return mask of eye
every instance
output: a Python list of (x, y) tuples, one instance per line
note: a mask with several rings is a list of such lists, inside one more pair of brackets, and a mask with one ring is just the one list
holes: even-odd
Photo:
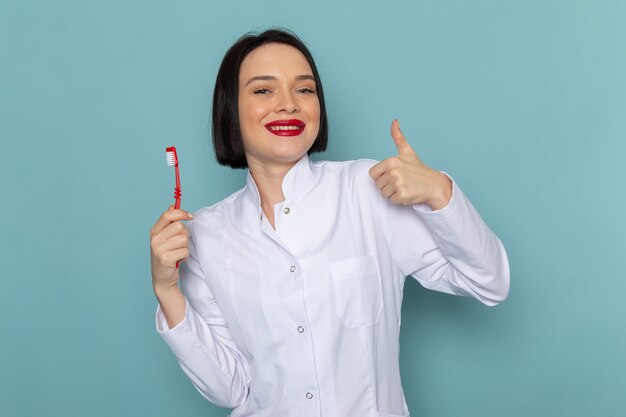
[(265, 88), (259, 88), (255, 90), (254, 89), (254, 94), (262, 94), (260, 95), (269, 94), (271, 91), (269, 89)]
[(309, 94), (315, 94), (315, 90), (311, 88), (306, 87), (296, 90), (300, 93)]

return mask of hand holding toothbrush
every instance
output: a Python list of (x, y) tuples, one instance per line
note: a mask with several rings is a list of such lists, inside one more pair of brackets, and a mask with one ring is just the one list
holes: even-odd
[(172, 328), (184, 319), (186, 302), (178, 286), (179, 272), (177, 266), (178, 262), (183, 261), (189, 257), (189, 233), (182, 221), (192, 219), (193, 215), (183, 210), (175, 209), (174, 205), (170, 205), (167, 211), (162, 214), (150, 231), (151, 265), (153, 288), (168, 324)]
[(177, 268), (178, 262), (183, 261), (189, 256), (189, 233), (182, 221), (189, 220), (193, 218), (192, 214), (180, 209), (175, 209), (172, 204), (165, 213), (164, 212), (150, 230), (150, 240), (153, 280), (156, 278), (156, 284), (167, 284), (174, 285), (178, 277)]

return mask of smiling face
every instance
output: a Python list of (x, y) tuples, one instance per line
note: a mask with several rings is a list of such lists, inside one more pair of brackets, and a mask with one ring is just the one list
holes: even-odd
[(279, 165), (293, 166), (311, 148), (318, 134), (320, 122), (320, 106), (312, 70), (303, 54), (292, 46), (278, 43), (270, 43), (261, 46), (250, 52), (242, 62), (239, 77), (239, 92), (238, 103), (240, 127), (247, 161), (250, 167), (258, 166)]

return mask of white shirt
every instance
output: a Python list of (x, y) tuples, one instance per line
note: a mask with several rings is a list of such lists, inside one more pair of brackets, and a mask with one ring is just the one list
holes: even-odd
[(248, 173), (247, 186), (215, 205), (198, 210), (187, 226), (190, 232), (190, 257), (180, 265), (180, 283), (187, 300), (186, 318), (170, 330), (159, 306), (157, 310), (157, 329), (198, 391), (217, 406), (233, 408), (232, 417), (256, 416), (279, 417), (393, 417), (409, 415), (400, 381), (399, 360), (400, 315), (405, 277), (411, 275), (427, 288), (476, 298), (486, 305), (494, 305), (506, 298), (509, 286), (508, 260), (501, 242), (489, 229), (455, 183), (450, 203), (442, 210), (432, 211), (426, 206), (398, 206), (383, 198), (367, 172), (377, 161), (312, 162), (305, 156), (285, 176), (282, 187), (285, 201), (274, 206), (275, 230), (263, 214), (255, 182)]

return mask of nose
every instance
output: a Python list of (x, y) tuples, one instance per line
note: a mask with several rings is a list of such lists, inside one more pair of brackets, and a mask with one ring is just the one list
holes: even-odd
[(300, 110), (298, 102), (296, 97), (294, 97), (294, 93), (290, 91), (286, 90), (279, 94), (278, 95), (278, 99), (275, 108), (275, 112), (279, 112), (294, 113)]

